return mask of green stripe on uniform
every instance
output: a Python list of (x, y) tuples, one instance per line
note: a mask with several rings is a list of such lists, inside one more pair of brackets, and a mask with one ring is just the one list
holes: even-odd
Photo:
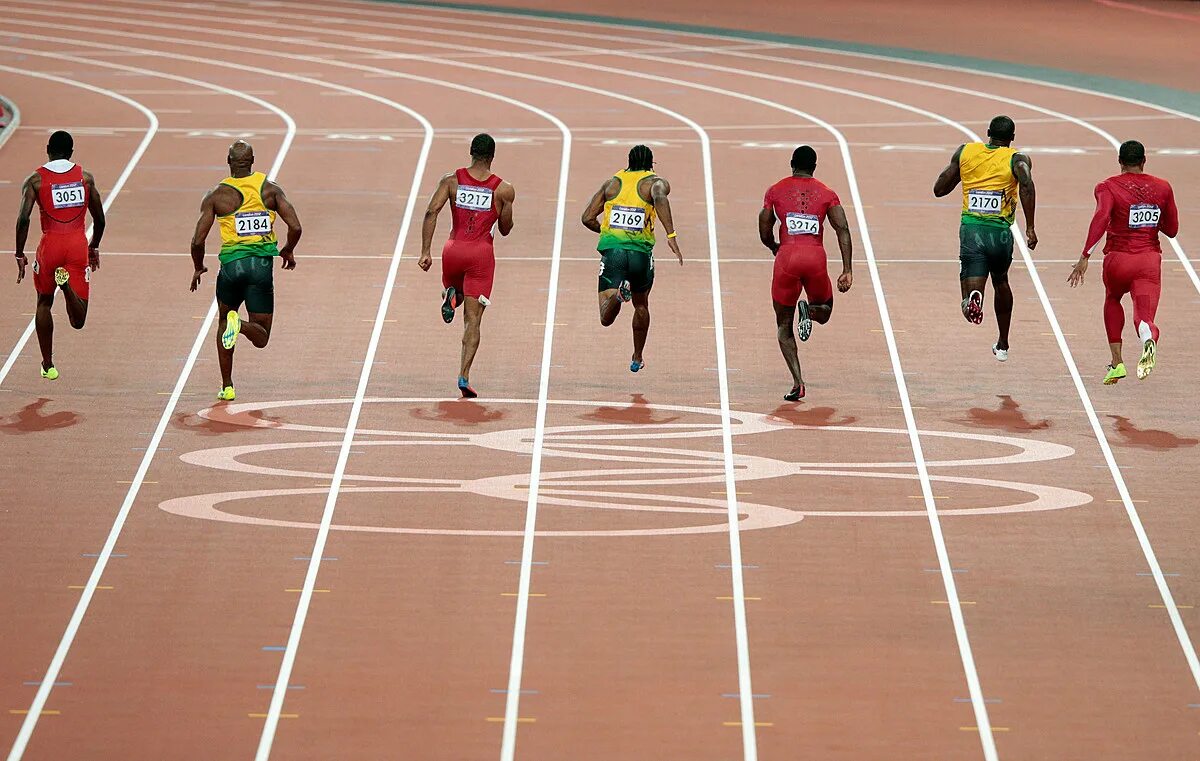
[(234, 243), (222, 246), (218, 258), (223, 265), (241, 259), (254, 256), (261, 257), (272, 257), (278, 255), (278, 249), (277, 242)]

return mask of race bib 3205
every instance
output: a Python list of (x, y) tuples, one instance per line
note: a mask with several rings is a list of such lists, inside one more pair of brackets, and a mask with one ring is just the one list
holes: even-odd
[(1129, 207), (1128, 228), (1133, 229), (1158, 228), (1161, 212), (1159, 206), (1152, 204), (1136, 204)]
[(268, 211), (235, 212), (235, 221), (236, 233), (238, 237), (266, 236), (272, 233), (272, 222)]
[(1004, 195), (1003, 191), (973, 189), (968, 191), (968, 212), (983, 215), (999, 215), (1002, 211)]
[(473, 211), (491, 211), (493, 204), (493, 190), (486, 187), (469, 186), (459, 185), (455, 198), (455, 203), (457, 207)]
[(818, 235), (820, 232), (820, 221), (817, 215), (806, 214), (795, 212), (788, 212), (785, 218), (785, 222), (787, 233), (794, 236), (799, 235)]
[(79, 208), (85, 205), (85, 191), (83, 182), (72, 182), (74, 183), (56, 184), (51, 185), (51, 198), (55, 209)]
[(609, 224), (610, 228), (634, 232), (642, 232), (646, 226), (646, 212), (645, 208), (613, 205), (609, 215)]

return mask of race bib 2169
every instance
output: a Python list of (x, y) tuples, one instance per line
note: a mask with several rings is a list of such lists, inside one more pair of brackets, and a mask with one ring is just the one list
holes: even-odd
[(1004, 195), (1003, 191), (973, 189), (968, 191), (968, 205), (967, 212), (984, 215), (1000, 215), (1002, 211)]
[(1161, 212), (1159, 206), (1152, 204), (1136, 204), (1129, 207), (1128, 228), (1135, 229), (1158, 228)]
[(272, 222), (268, 211), (235, 212), (235, 229), (238, 237), (268, 236), (272, 233)]
[(56, 184), (51, 184), (51, 198), (55, 209), (79, 208), (85, 205), (85, 190), (83, 182), (72, 182), (74, 183)]
[(610, 228), (623, 230), (631, 232), (642, 232), (646, 226), (646, 212), (645, 208), (613, 205), (609, 215), (609, 224)]

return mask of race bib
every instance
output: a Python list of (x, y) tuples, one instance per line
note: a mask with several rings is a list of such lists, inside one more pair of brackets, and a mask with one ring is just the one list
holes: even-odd
[(1152, 204), (1138, 204), (1136, 205), (1131, 205), (1129, 210), (1128, 225), (1130, 229), (1158, 228), (1161, 212), (1160, 208), (1156, 205)]
[(268, 211), (235, 212), (235, 229), (238, 237), (268, 236), (272, 233), (272, 222)]
[(52, 202), (55, 209), (79, 208), (85, 205), (85, 190), (83, 181), (63, 184), (51, 184), (51, 191)]
[(818, 235), (820, 231), (820, 221), (817, 215), (806, 214), (795, 212), (787, 212), (785, 219), (785, 223), (788, 234), (793, 236), (800, 235)]
[(456, 194), (455, 203), (457, 207), (473, 211), (490, 211), (493, 206), (493, 190), (486, 187), (467, 186), (459, 185)]
[(633, 207), (614, 205), (611, 209), (609, 217), (609, 224), (610, 228), (634, 232), (642, 232), (646, 226), (646, 209), (639, 207)]
[(968, 212), (983, 215), (997, 215), (1001, 214), (1004, 196), (1003, 191), (973, 189), (968, 191)]

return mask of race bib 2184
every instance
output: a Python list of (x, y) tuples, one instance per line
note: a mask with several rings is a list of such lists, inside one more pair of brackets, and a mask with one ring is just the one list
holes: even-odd
[(272, 222), (268, 211), (235, 212), (235, 223), (236, 233), (238, 237), (266, 236), (272, 233)]

